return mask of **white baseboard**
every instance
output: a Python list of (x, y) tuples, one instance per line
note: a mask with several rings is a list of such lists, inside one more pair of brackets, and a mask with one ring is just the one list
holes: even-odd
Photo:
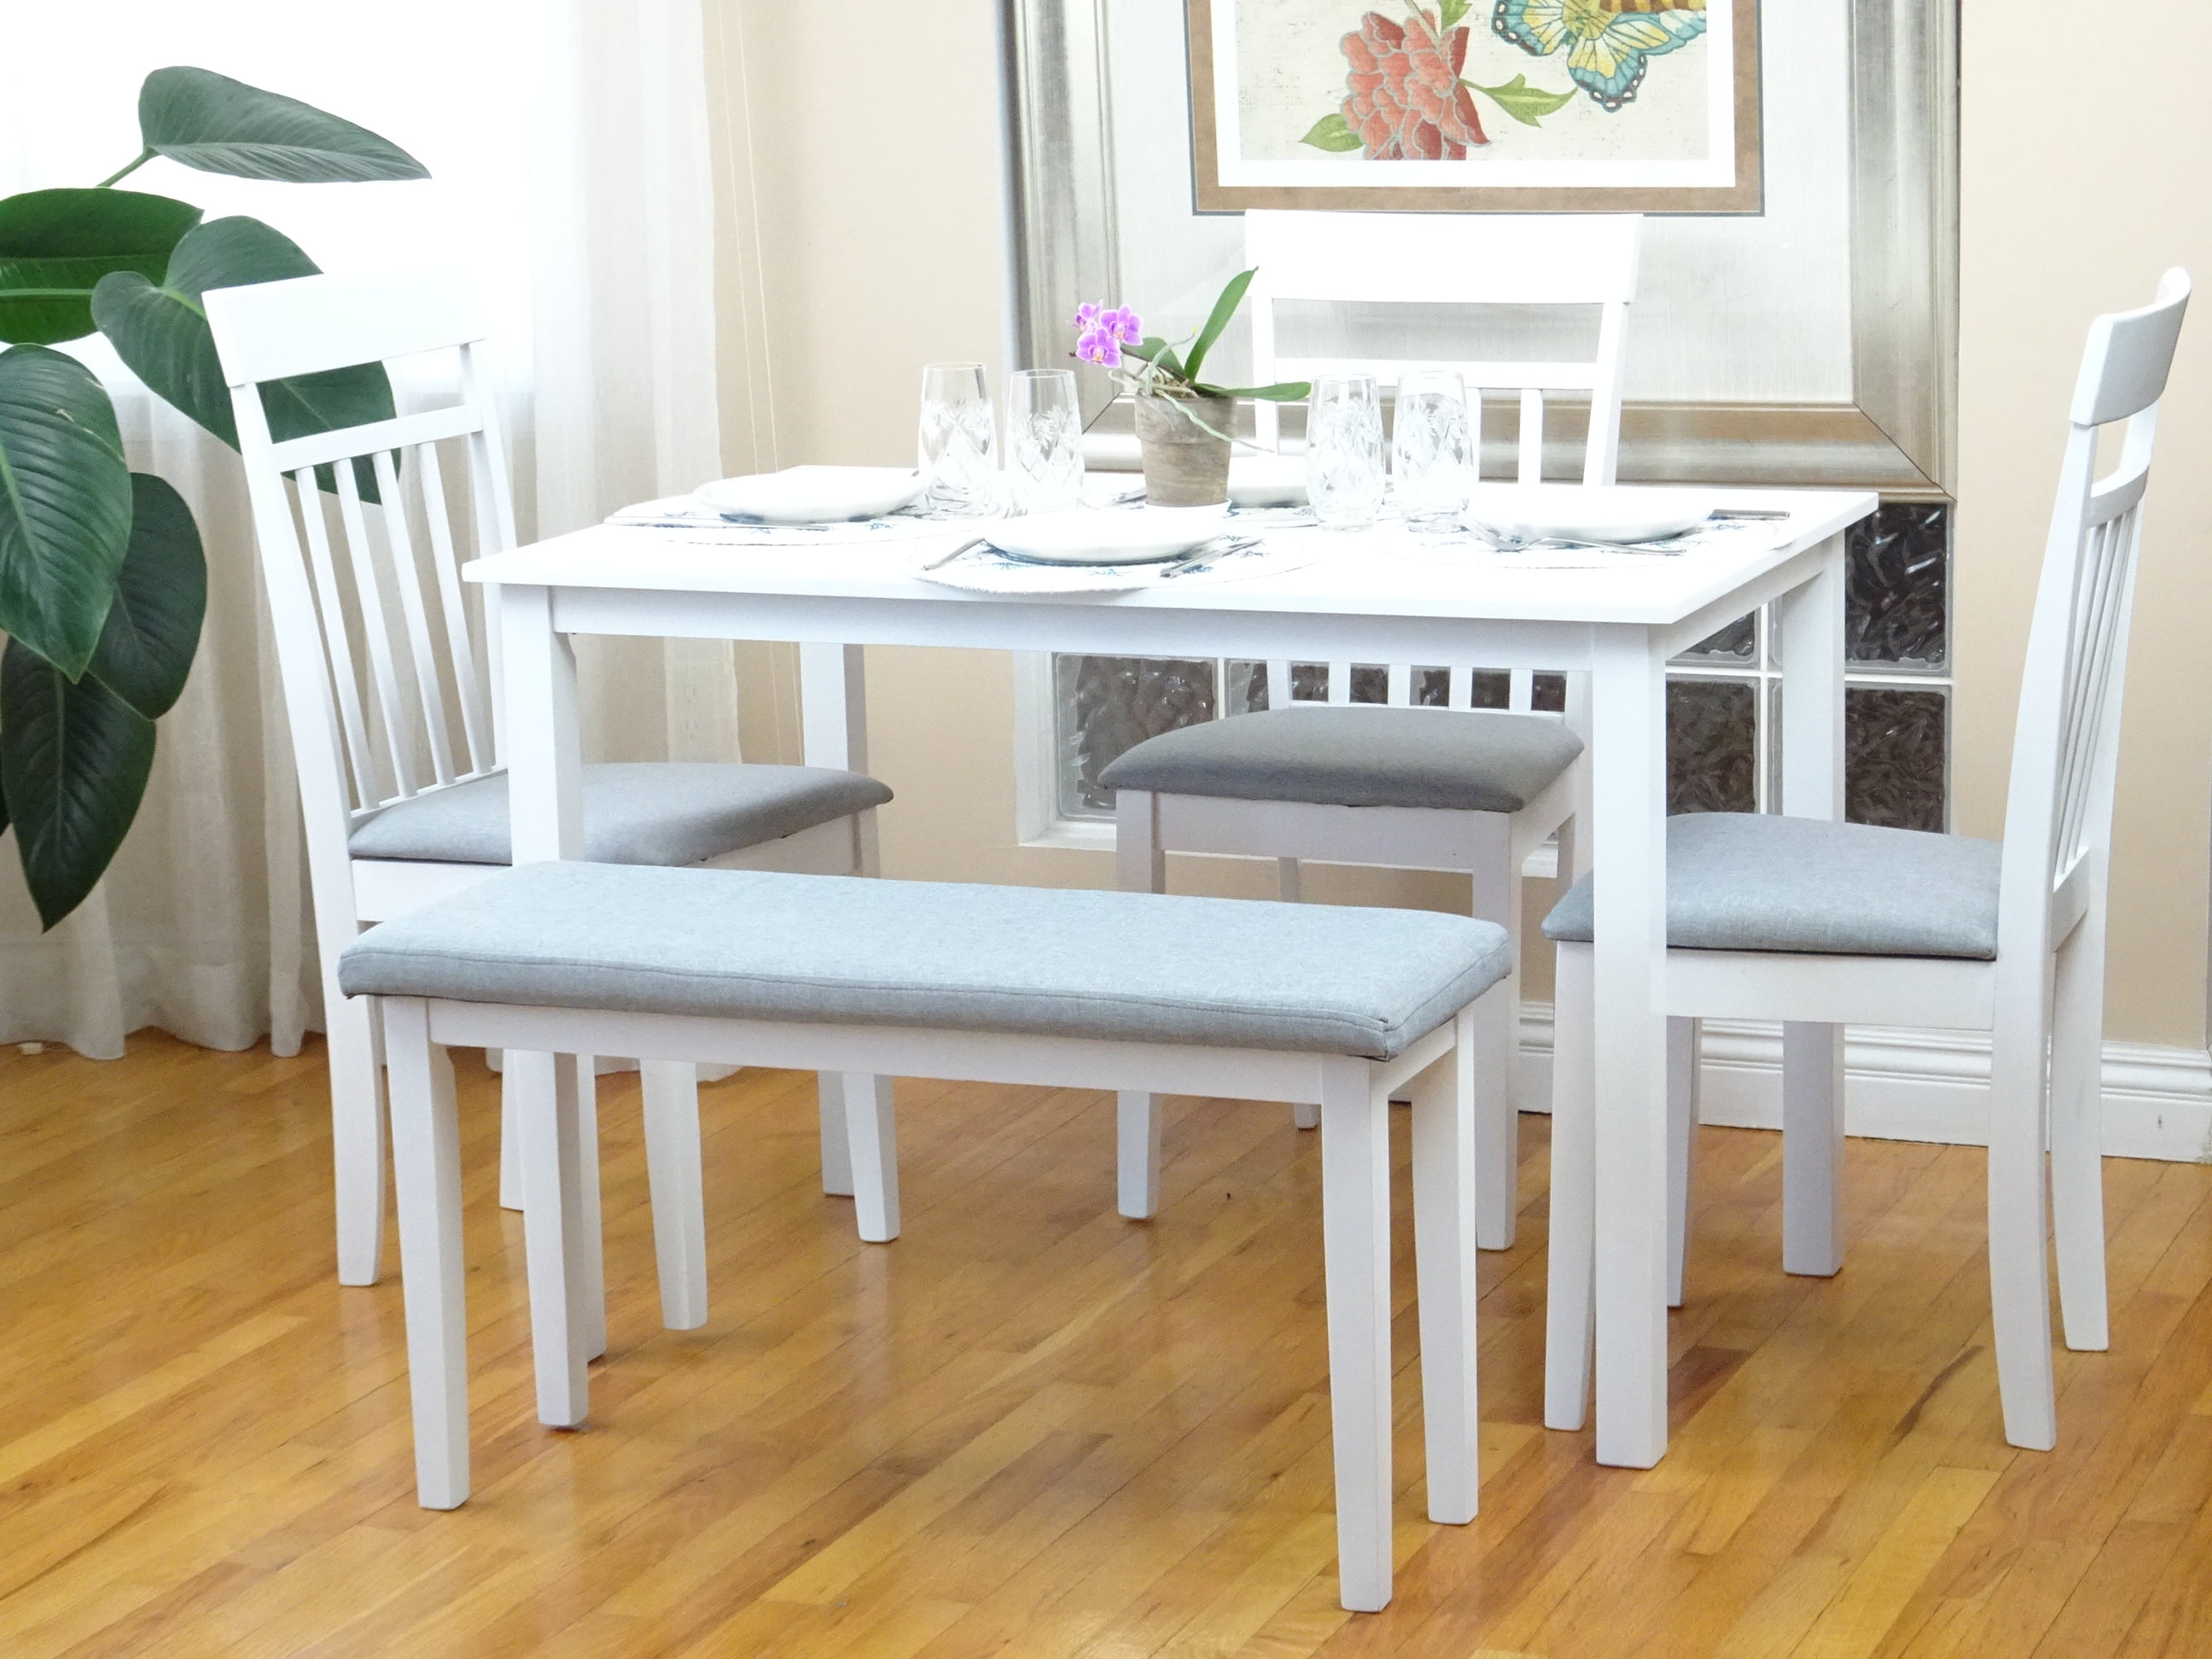
[[(1846, 1040), (1846, 1132), (1865, 1137), (1964, 1145), (1984, 1145), (1990, 1040), (1986, 1034), (1852, 1026)], [(2212, 1162), (2212, 1055), (2201, 1049), (2107, 1042), (2103, 1059), (2104, 1145), (2107, 1155), (2186, 1162)], [(1704, 1027), (1703, 1121), (1733, 1127), (1779, 1128), (1780, 1030), (1771, 1024), (1707, 1020)], [(1516, 1094), (1523, 1109), (1548, 1110), (1553, 1017), (1549, 1004), (1522, 1005)]]

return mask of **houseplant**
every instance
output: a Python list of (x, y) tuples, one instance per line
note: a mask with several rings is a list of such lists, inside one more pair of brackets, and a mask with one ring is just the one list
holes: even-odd
[(1255, 271), (1249, 269), (1232, 277), (1221, 292), (1204, 325), (1182, 353), (1163, 337), (1143, 336), (1140, 319), (1129, 308), (1085, 303), (1076, 314), (1077, 358), (1107, 368), (1118, 388), (1133, 395), (1148, 501), (1163, 506), (1203, 506), (1225, 502), (1236, 400), (1243, 398), (1296, 402), (1310, 395), (1308, 382), (1288, 382), (1260, 387), (1225, 388), (1200, 379), (1205, 360), (1241, 304)]
[[(279, 231), (244, 216), (204, 222), (200, 208), (165, 196), (115, 188), (123, 178), (159, 157), (204, 172), (294, 184), (427, 178), (421, 162), (374, 133), (307, 105), (196, 67), (166, 67), (147, 76), (137, 103), (143, 148), (137, 157), (94, 186), (35, 190), (0, 202), (0, 834), (13, 827), (22, 875), (48, 929), (81, 904), (106, 868), (135, 817), (151, 769), (157, 720), (181, 695), (198, 646), (207, 586), (199, 534), (184, 500), (162, 478), (128, 470), (111, 400), (91, 370), (53, 345), (100, 332), (151, 390), (234, 447), (232, 409), (199, 300), (204, 291), (314, 274), (319, 268)], [(264, 390), (272, 431), (281, 440), (392, 416), (394, 404), (380, 364), (285, 380)]]

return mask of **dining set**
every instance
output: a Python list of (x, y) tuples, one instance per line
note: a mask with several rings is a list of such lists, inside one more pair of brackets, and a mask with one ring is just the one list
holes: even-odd
[[(1521, 964), (1539, 932), (1556, 947), (1544, 1421), (1594, 1429), (1600, 1463), (1649, 1468), (1668, 1448), (1668, 1309), (1683, 1302), (1702, 1018), (1775, 1020), (1783, 1029), (1784, 1270), (1826, 1276), (1843, 1267), (1844, 1027), (1859, 1022), (1991, 1030), (1988, 1255), (2006, 1439), (2048, 1449), (2058, 1436), (2045, 1255), (2054, 1237), (2067, 1346), (2106, 1346), (2098, 1111), (2105, 897), (2129, 613), (2157, 410), (2190, 289), (2177, 270), (2148, 305), (2091, 323), (2039, 581), (2002, 842), (1844, 823), (1846, 535), (1879, 505), (1871, 491), (1618, 486), (1623, 351), (1635, 284), (1637, 221), (1528, 221), (1527, 258), (1421, 280), (1362, 268), (1359, 238), (1248, 215), (1256, 379), (1312, 378), (1314, 398), (1458, 410), (1462, 481), (1376, 479), (1367, 510), (1346, 513), (1338, 456), (1268, 457), (1243, 501), (1171, 510), (1131, 501), (1130, 475), (1085, 471), (1062, 370), (1018, 379), (1009, 397), (1008, 481), (992, 483), (979, 380), (939, 368), (925, 384), (922, 471), (876, 501), (811, 469), (720, 483), (525, 546), (514, 533), (501, 429), (467, 288), (446, 274), (313, 276), (204, 296), (238, 419), (300, 773), (329, 1021), (341, 1280), (380, 1276), (388, 1106), (421, 1502), (451, 1509), (470, 1493), (459, 1137), (449, 1048), (502, 1057), (504, 1200), (523, 1211), (540, 1420), (578, 1427), (605, 1335), (593, 1079), (607, 1054), (638, 1064), (664, 1322), (690, 1329), (708, 1319), (698, 1067), (746, 1064), (817, 1073), (823, 1191), (852, 1196), (860, 1238), (890, 1246), (901, 1231), (894, 1076), (1087, 1088), (1114, 1096), (1119, 1212), (1137, 1224), (1158, 1210), (1163, 1096), (1271, 1101), (1318, 1133), (1340, 1589), (1346, 1608), (1379, 1610), (1391, 1596), (1390, 1105), (1408, 1099), (1427, 1515), (1465, 1524), (1479, 1508), (1476, 1253), (1513, 1243), (1520, 1200), (1516, 1063)], [(1115, 799), (1112, 890), (896, 881), (881, 874), (875, 817), (898, 804), (868, 769), (867, 646), (1249, 659), (1254, 706), (1139, 742), (1100, 775)], [(801, 664), (804, 765), (585, 762), (575, 636), (791, 641)], [(1668, 816), (1667, 673), (1671, 659), (1762, 606), (1779, 646), (1778, 811)], [(1595, 347), (1580, 361), (1376, 366), (1298, 359), (1278, 347), (1279, 303), (1373, 298), (1597, 307)], [(261, 411), (267, 381), (433, 352), (458, 360), (457, 400), (368, 426), (278, 441)], [(1448, 871), (1470, 878), (1466, 915), (1303, 903), (1304, 863)], [(1169, 894), (1170, 852), (1273, 860), (1276, 901)], [(1545, 483), (1547, 398), (1589, 410), (1576, 483)], [(1510, 484), (1479, 480), (1486, 405), (1517, 417)], [(1559, 898), (1538, 927), (1522, 914), (1524, 872), (1554, 848)], [(2099, 476), (2099, 433), (2124, 422), (2116, 464)], [(1273, 403), (1260, 437), (1286, 449)]]

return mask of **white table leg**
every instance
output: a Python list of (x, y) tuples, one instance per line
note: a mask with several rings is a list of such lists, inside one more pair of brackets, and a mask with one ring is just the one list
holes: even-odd
[(1650, 1468), (1662, 1455), (1667, 1443), (1667, 1123), (1663, 1096), (1667, 1038), (1657, 998), (1664, 944), (1665, 662), (1650, 635), (1610, 629), (1595, 642), (1594, 681), (1591, 838), (1595, 875), (1592, 987), (1594, 1011), (1596, 1455), (1602, 1464)]
[(554, 631), (550, 590), (540, 587), (507, 586), (500, 589), (502, 672), (505, 683), (501, 757), (508, 769), (513, 863), (581, 857), (580, 761), (575, 658), (568, 638)]
[[(1833, 820), (1843, 817), (1844, 538), (1839, 535), (1825, 544), (1820, 574), (1775, 602), (1779, 660), (1783, 668), (1781, 807), (1789, 815)], [(1834, 1024), (1790, 1022), (1784, 1024), (1784, 1271), (1820, 1276), (1834, 1274), (1842, 1266), (1839, 1175), (1844, 1135), (1844, 1032)]]
[[(834, 643), (800, 644), (801, 721), (804, 763), (811, 766), (864, 771), (868, 766), (864, 652), (860, 646)], [(823, 1189), (830, 1195), (854, 1195), (854, 1164), (848, 1136), (847, 1100), (872, 1104), (889, 1098), (888, 1083), (879, 1091), (877, 1079), (857, 1074), (836, 1079), (823, 1076), (817, 1093)], [(878, 1187), (862, 1206), (881, 1224), (886, 1217), (891, 1230), (876, 1243), (896, 1236), (897, 1194)], [(874, 813), (860, 815), (860, 866), (866, 875), (878, 873)], [(861, 1237), (872, 1237), (864, 1224)]]

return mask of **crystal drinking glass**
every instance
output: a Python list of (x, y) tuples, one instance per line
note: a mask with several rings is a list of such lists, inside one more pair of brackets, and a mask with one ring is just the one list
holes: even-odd
[(995, 423), (981, 362), (931, 364), (923, 370), (917, 461), (926, 484), (924, 501), (928, 512), (948, 515), (975, 515), (994, 511), (998, 504), (994, 461)]
[(1318, 523), (1328, 528), (1354, 530), (1371, 527), (1379, 515), (1384, 494), (1384, 454), (1381, 415), (1374, 379), (1363, 374), (1318, 376), (1314, 382), (1309, 410), (1306, 457), (1310, 501)]
[(1403, 374), (1395, 395), (1392, 456), (1397, 503), (1410, 529), (1431, 532), (1456, 529), (1468, 502), (1474, 471), (1471, 425), (1462, 376), (1455, 370), (1419, 369)]
[(1075, 374), (1070, 369), (1020, 370), (1009, 376), (1006, 425), (1007, 477), (1012, 513), (1024, 514), (1071, 508), (1078, 505), (1083, 474), (1081, 429)]

